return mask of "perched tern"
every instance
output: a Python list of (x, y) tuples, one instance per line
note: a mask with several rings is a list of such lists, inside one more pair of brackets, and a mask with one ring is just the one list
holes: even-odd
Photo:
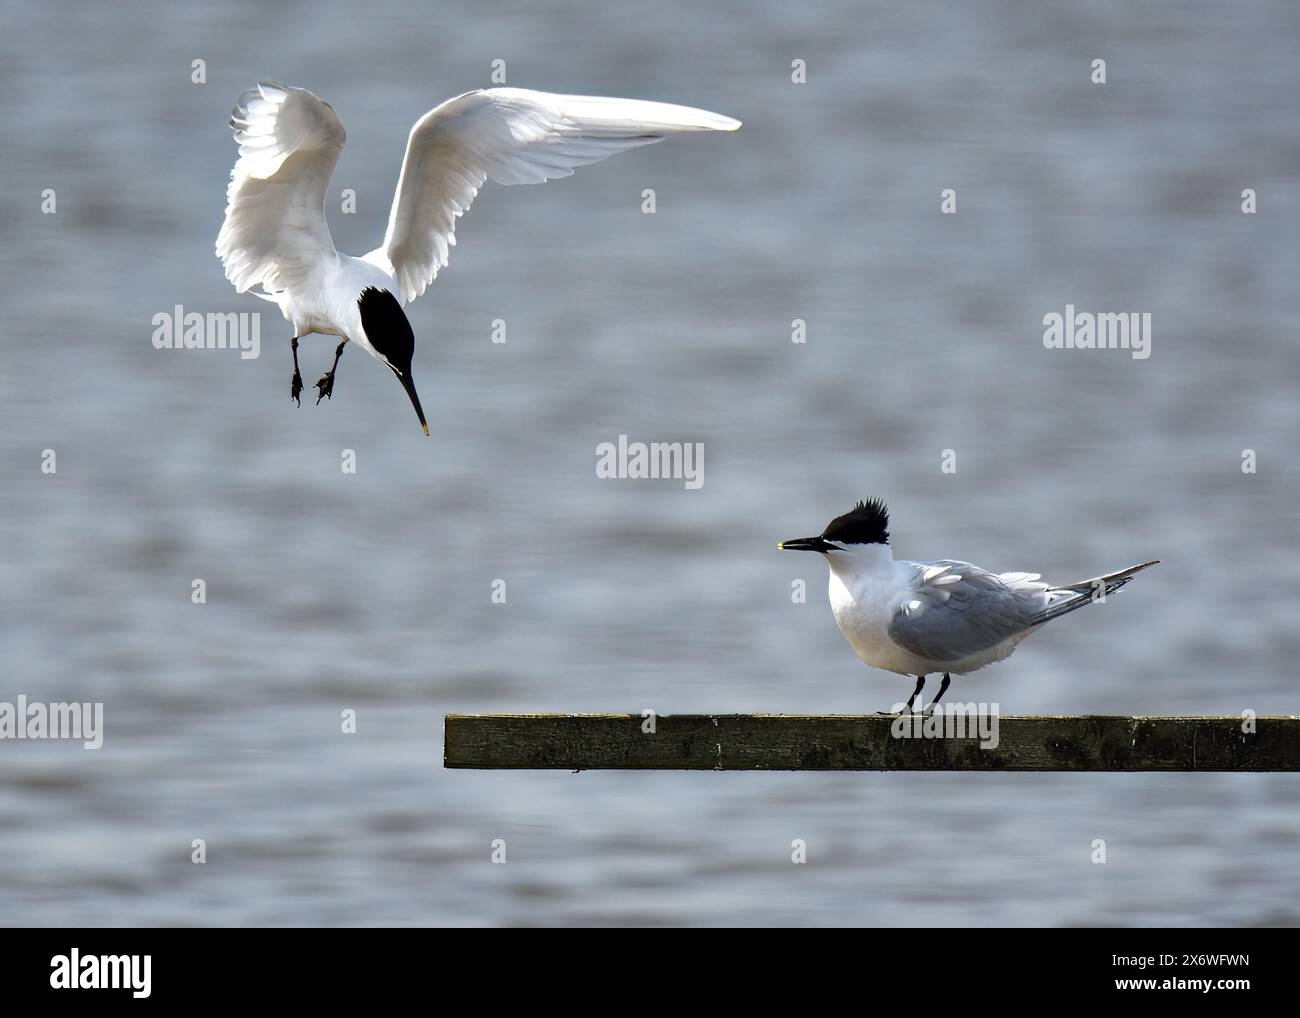
[(832, 520), (820, 536), (782, 542), (777, 549), (820, 552), (830, 566), (829, 598), (837, 626), (854, 651), (867, 665), (918, 678), (905, 710), (911, 711), (929, 672), (944, 675), (931, 709), (948, 689), (951, 674), (965, 674), (1008, 657), (1024, 638), (1051, 620), (1115, 593), (1136, 573), (1158, 563), (1154, 560), (1087, 580), (1059, 585), (1040, 582), (1040, 574), (1021, 572), (994, 574), (967, 562), (944, 559), (926, 563), (895, 559), (889, 545), (887, 508), (881, 500), (859, 502), (852, 511)]
[(316, 383), (319, 400), (332, 395), (334, 372), (346, 344), (351, 340), (391, 369), (407, 393), (426, 435), (428, 428), (411, 375), (414, 335), (401, 306), (422, 294), (447, 262), (457, 219), (468, 209), (487, 178), (502, 184), (532, 184), (572, 174), (573, 169), (680, 132), (736, 130), (741, 122), (704, 110), (656, 102), (606, 97), (560, 95), (515, 88), (478, 89), (448, 100), (421, 117), (411, 129), (383, 244), (359, 258), (336, 251), (324, 214), (326, 188), (345, 141), (344, 130), (332, 106), (306, 89), (265, 81), (241, 95), (230, 122), (240, 149), (228, 189), (225, 217), (215, 248), (234, 287), (276, 303), (293, 327), (291, 396), (297, 403), (303, 387), (297, 359), (298, 338), (314, 333), (341, 337), (331, 369)]

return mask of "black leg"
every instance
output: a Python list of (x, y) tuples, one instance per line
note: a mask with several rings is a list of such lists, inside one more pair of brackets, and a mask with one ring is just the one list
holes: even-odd
[(315, 384), (319, 391), (317, 405), (322, 398), (328, 397), (332, 399), (332, 389), (334, 378), (334, 373), (344, 348), (348, 341), (345, 337), (336, 348), (336, 353), (333, 365)]
[(925, 683), (925, 676), (921, 675), (917, 677), (917, 684), (911, 696), (908, 701), (905, 709), (908, 714), (912, 713), (914, 704), (917, 698), (921, 692)]
[(931, 712), (938, 703), (942, 696), (949, 686), (951, 680), (949, 674), (945, 673), (942, 680), (940, 688), (934, 699), (927, 710)]
[(291, 341), (291, 347), (293, 358), (294, 370), (291, 382), (291, 398), (296, 404), (300, 406), (300, 394), (303, 388), (303, 384), (299, 369), (297, 356), (298, 344), (298, 338), (295, 334)]
[(925, 683), (925, 675), (917, 676), (917, 684), (904, 710), (900, 712), (896, 713), (888, 711), (878, 711), (877, 713), (882, 716), (895, 717), (911, 713), (915, 700), (920, 693)]
[(917, 683), (911, 696), (908, 701), (904, 710), (896, 713), (891, 711), (877, 711), (876, 713), (881, 716), (896, 717), (901, 716), (906, 713), (911, 713), (915, 700), (920, 693), (925, 683), (925, 675), (917, 676)]

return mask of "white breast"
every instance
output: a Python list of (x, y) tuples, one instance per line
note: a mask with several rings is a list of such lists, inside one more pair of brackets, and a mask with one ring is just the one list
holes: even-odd
[(303, 336), (314, 333), (345, 337), (374, 356), (374, 351), (364, 334), (357, 301), (362, 290), (371, 285), (398, 294), (396, 281), (382, 269), (368, 261), (340, 254), (334, 262), (327, 264), (313, 281), (313, 285), (277, 295), (277, 300), (286, 318), (293, 322), (296, 335)]
[[(889, 625), (897, 608), (900, 587), (895, 564), (886, 546), (873, 546), (871, 551), (856, 553), (852, 563), (843, 562), (841, 555), (832, 555), (828, 594), (834, 617), (841, 632), (858, 657), (870, 666), (902, 674), (918, 674), (927, 669), (927, 663), (895, 644), (888, 636)], [(872, 558), (863, 562), (864, 554)]]

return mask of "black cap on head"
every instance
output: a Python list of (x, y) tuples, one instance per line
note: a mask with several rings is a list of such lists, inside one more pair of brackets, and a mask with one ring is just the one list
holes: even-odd
[(796, 550), (815, 551), (825, 554), (835, 551), (843, 551), (847, 545), (878, 544), (888, 545), (888, 510), (882, 500), (870, 499), (856, 504), (852, 511), (834, 519), (818, 537), (796, 539), (779, 543), (778, 550)]
[(857, 503), (853, 510), (834, 519), (826, 528), (822, 536), (825, 540), (839, 544), (888, 544), (888, 509), (881, 499), (869, 499)]
[(426, 435), (428, 428), (411, 376), (411, 369), (415, 343), (413, 332), (398, 300), (389, 290), (368, 286), (359, 294), (358, 305), (363, 329), (369, 343), (388, 365), (405, 389)]

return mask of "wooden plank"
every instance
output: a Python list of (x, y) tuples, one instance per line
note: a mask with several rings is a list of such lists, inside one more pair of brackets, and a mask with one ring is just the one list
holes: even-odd
[[(653, 735), (643, 731), (644, 718), (629, 714), (448, 714), (445, 719), (445, 767), (452, 768), (503, 769), (834, 770), (1125, 771), (1300, 771), (1300, 717), (1274, 716), (1256, 718), (1251, 732), (1242, 717), (1016, 716), (984, 717), (982, 734), (976, 718), (921, 719), (847, 715), (686, 714), (657, 716)], [(955, 726), (937, 738), (925, 735), (945, 723)]]

